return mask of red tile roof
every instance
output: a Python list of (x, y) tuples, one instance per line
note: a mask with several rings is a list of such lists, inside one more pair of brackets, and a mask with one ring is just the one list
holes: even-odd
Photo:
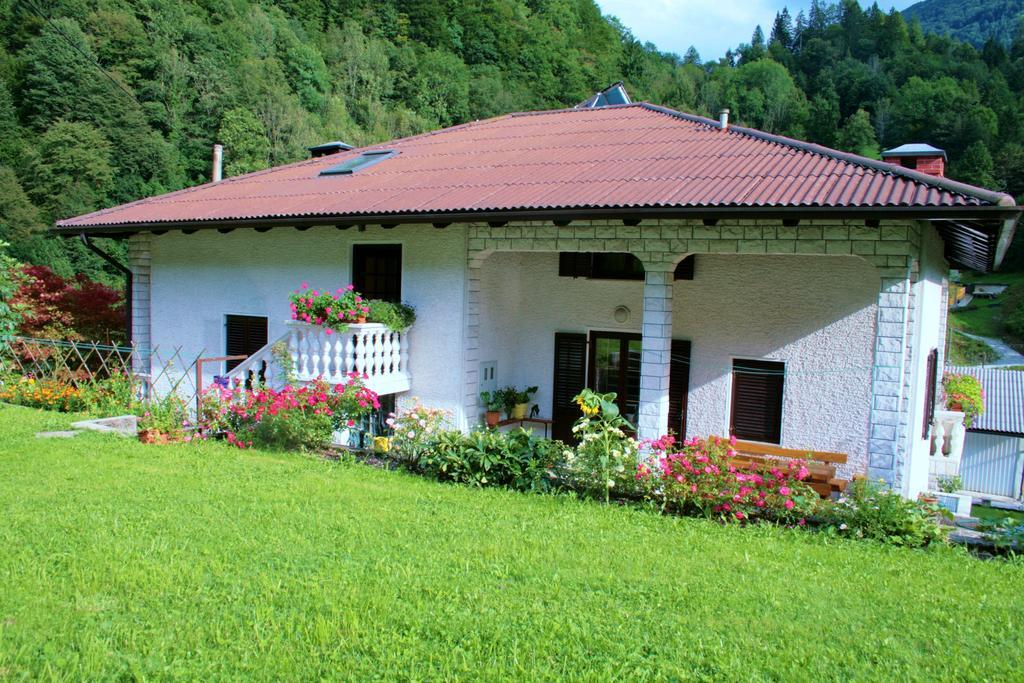
[(855, 156), (734, 126), (723, 134), (716, 122), (643, 103), (590, 109), (511, 114), (399, 140), (368, 149), (393, 149), (397, 155), (350, 175), (319, 176), (319, 171), (359, 155), (363, 150), (346, 151), (165, 194), (58, 222), (58, 230), (73, 231), (91, 227), (269, 220), (456, 214), (539, 210), (740, 207), (768, 209), (816, 207), (840, 211), (853, 208), (1013, 206), (1010, 197)]

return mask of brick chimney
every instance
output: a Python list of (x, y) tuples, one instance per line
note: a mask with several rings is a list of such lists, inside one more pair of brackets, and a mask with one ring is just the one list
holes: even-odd
[(940, 177), (944, 177), (946, 154), (944, 150), (935, 147), (924, 143), (912, 143), (881, 152), (883, 161), (928, 174)]

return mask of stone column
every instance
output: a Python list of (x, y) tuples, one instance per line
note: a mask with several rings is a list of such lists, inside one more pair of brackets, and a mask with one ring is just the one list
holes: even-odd
[(872, 403), (870, 417), (869, 460), (868, 477), (876, 481), (880, 479), (893, 486), (898, 486), (902, 477), (900, 471), (902, 439), (901, 434), (906, 365), (905, 360), (909, 331), (910, 281), (909, 275), (903, 278), (883, 277), (879, 294), (875, 344), (875, 354), (872, 378)]
[(151, 371), (150, 365), (151, 343), (151, 249), (152, 235), (148, 233), (138, 233), (130, 237), (128, 246), (129, 266), (132, 272), (132, 333), (131, 343), (134, 348), (132, 363), (133, 372), (148, 376)]
[(673, 276), (672, 264), (660, 264), (645, 263), (645, 279), (643, 305), (642, 348), (639, 403), (638, 436), (642, 439), (655, 439), (668, 432), (669, 412), (669, 390), (671, 359)]

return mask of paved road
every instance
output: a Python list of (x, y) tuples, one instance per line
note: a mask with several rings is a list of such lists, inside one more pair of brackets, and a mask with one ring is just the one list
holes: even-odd
[(977, 340), (985, 342), (995, 350), (1000, 356), (999, 360), (985, 365), (987, 367), (998, 367), (1007, 366), (1024, 365), (1024, 355), (1016, 351), (1002, 340), (984, 337), (961, 332), (965, 336)]

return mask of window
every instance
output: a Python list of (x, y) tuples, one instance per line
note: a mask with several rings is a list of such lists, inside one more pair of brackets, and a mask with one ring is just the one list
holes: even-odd
[(781, 443), (781, 424), (785, 366), (783, 362), (754, 360), (734, 360), (730, 434), (739, 439), (777, 444)]
[[(629, 253), (575, 252), (559, 252), (559, 276), (578, 278), (618, 280), (644, 280), (645, 271), (642, 262), (635, 256)], [(674, 280), (693, 280), (695, 256), (691, 255), (681, 261), (674, 270)]]
[(374, 150), (365, 152), (358, 156), (349, 159), (334, 166), (329, 167), (321, 171), (319, 175), (323, 176), (330, 175), (345, 175), (354, 173), (356, 171), (365, 169), (395, 155), (394, 150)]
[[(229, 356), (238, 355), (251, 355), (266, 345), (268, 341), (268, 318), (261, 316), (225, 315), (225, 355)], [(240, 360), (226, 361), (226, 370), (229, 371), (241, 363), (241, 359)]]
[(375, 244), (357, 244), (353, 248), (352, 285), (367, 299), (378, 299), (397, 303), (401, 301), (402, 246), (398, 244), (379, 245)]
[(634, 255), (627, 253), (615, 253), (559, 252), (559, 276), (568, 277), (594, 279), (627, 280), (643, 280), (645, 271), (641, 262)]

